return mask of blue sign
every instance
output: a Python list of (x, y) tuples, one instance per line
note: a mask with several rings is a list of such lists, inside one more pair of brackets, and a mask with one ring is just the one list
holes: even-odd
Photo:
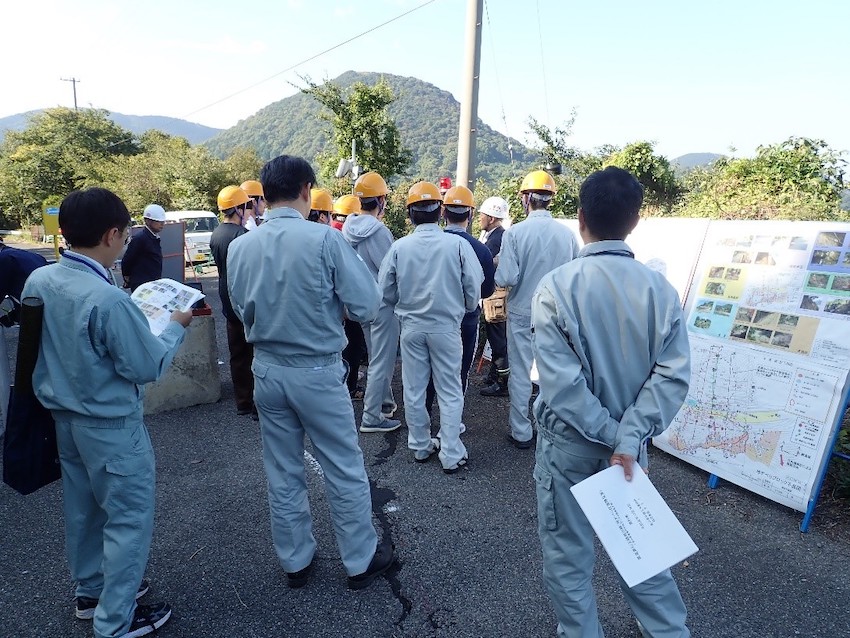
[(58, 215), (59, 213), (59, 208), (57, 207), (48, 207), (46, 210), (46, 214), (51, 215)]

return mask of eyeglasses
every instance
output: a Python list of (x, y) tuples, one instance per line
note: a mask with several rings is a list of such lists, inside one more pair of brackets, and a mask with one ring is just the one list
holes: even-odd
[(129, 228), (126, 228), (122, 233), (123, 239), (123, 243), (125, 246), (129, 244), (130, 240), (131, 237)]

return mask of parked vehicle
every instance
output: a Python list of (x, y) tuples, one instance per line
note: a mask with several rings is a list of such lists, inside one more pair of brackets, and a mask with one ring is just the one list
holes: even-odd
[(170, 222), (184, 222), (185, 229), (186, 262), (190, 264), (204, 263), (212, 260), (209, 245), (211, 234), (219, 224), (218, 216), (214, 213), (209, 211), (166, 211), (166, 220)]

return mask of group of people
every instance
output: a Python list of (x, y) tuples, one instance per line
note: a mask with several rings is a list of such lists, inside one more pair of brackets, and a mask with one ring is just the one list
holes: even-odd
[[(259, 420), (274, 547), (290, 588), (308, 584), (316, 553), (304, 460), (305, 434), (323, 471), (336, 539), (351, 590), (366, 588), (395, 562), (394, 547), (380, 540), (372, 521), (371, 497), (352, 404), (364, 346), (351, 347), (351, 335), (360, 329), (368, 360), (360, 433), (393, 432), (401, 427), (390, 382), (400, 350), (407, 440), (414, 462), (425, 463), (436, 455), (445, 474), (461, 472), (470, 459), (462, 439), (464, 394), (477, 340), (481, 301), (506, 288), (507, 320), (486, 325), (494, 357), (485, 396), (510, 396), (508, 442), (520, 449), (537, 448), (534, 472), (546, 587), (556, 609), (559, 636), (601, 637), (591, 582), (594, 555), (592, 530), (568, 488), (610, 464), (622, 465), (626, 479), (646, 463), (645, 442), (668, 426), (686, 396), (690, 364), (687, 337), (676, 292), (663, 277), (637, 262), (624, 240), (638, 222), (644, 190), (631, 174), (614, 166), (591, 174), (581, 187), (578, 220), (584, 245), (548, 211), (557, 187), (551, 175), (535, 170), (522, 181), (521, 198), (526, 219), (504, 230), (509, 205), (493, 197), (477, 208), (471, 191), (461, 185), (443, 192), (427, 181), (411, 186), (405, 203), (413, 232), (395, 241), (383, 222), (389, 189), (377, 173), (360, 175), (351, 194), (334, 201), (304, 159), (284, 155), (267, 162), (258, 181), (225, 187), (217, 199), (224, 221), (213, 234), (210, 247), (218, 268), (238, 412)], [(177, 312), (165, 333), (153, 338), (141, 313), (102, 272), (121, 250), (130, 219), (120, 199), (100, 188), (69, 194), (60, 208), (60, 224), (70, 247), (59, 262), (30, 276), (24, 293), (46, 301), (41, 353), (34, 377), (35, 393), (56, 417), (65, 492), (67, 554), (77, 589), (77, 617), (93, 619), (97, 638), (145, 636), (170, 617), (168, 605), (136, 605), (149, 584), (142, 578), (150, 542), (153, 507), (153, 455), (141, 415), (141, 384), (160, 376), (179, 345), (191, 316)], [(646, 637), (686, 637), (685, 608), (669, 570), (624, 592)], [(466, 231), (476, 209), (480, 216), (483, 243)], [(534, 381), (540, 388), (533, 409), (536, 435), (528, 412)], [(430, 408), (435, 397), (439, 406), (439, 427), (432, 430)], [(73, 366), (94, 370), (81, 388)], [(244, 221), (250, 216), (261, 222), (249, 232)], [(127, 516), (143, 523), (126, 525)]]

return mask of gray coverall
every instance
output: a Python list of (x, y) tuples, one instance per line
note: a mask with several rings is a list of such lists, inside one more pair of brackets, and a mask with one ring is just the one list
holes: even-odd
[(342, 561), (349, 576), (365, 572), (377, 547), (377, 536), (372, 522), (370, 489), (359, 444), (351, 401), (344, 382), (346, 371), (340, 354), (346, 343), (342, 322), (344, 306), (352, 320), (362, 322), (374, 319), (380, 300), (376, 283), (365, 264), (333, 227), (308, 222), (296, 209), (278, 208), (267, 211), (264, 224), (231, 242), (227, 260), (229, 292), (234, 311), (245, 326), (246, 340), (254, 346), (255, 405), (259, 411), (273, 540), (280, 563), (286, 572), (297, 572), (311, 564), (316, 548), (307, 490), (304, 457), (304, 435), (309, 436), (325, 478), (328, 499)]
[(425, 451), (431, 447), (430, 420), (425, 407), (425, 396), (429, 377), (433, 376), (440, 412), (440, 459), (444, 469), (454, 468), (467, 457), (467, 451), (460, 439), (460, 428), (463, 408), (463, 397), (460, 380), (462, 350), (460, 327), (464, 314), (476, 309), (484, 276), (474, 250), (467, 241), (456, 235), (443, 232), (437, 224), (420, 224), (411, 234), (396, 241), (382, 263), (379, 278), (384, 303), (393, 306), (401, 324), (401, 348), (405, 411), (408, 428), (408, 447), (415, 451)]
[(532, 393), (531, 374), (533, 363), (530, 316), (532, 295), (543, 276), (555, 268), (569, 262), (578, 254), (579, 246), (574, 234), (567, 227), (553, 219), (547, 210), (531, 211), (526, 220), (512, 226), (504, 232), (495, 281), (497, 286), (510, 288), (507, 295), (507, 335), (508, 353), (511, 369), (508, 385), (510, 397), (510, 428), (512, 437), (519, 442), (529, 441), (533, 434), (528, 412), (528, 404)]
[(23, 297), (40, 297), (44, 303), (43, 332), (33, 380), (35, 395), (54, 416), (63, 481), (66, 551), (72, 578), (77, 584), (75, 596), (99, 599), (93, 618), (95, 638), (111, 638), (127, 633), (136, 607), (135, 595), (142, 580), (149, 555), (154, 517), (155, 462), (153, 448), (142, 417), (143, 385), (159, 378), (170, 364), (185, 335), (184, 327), (173, 321), (155, 338), (146, 318), (128, 295), (115, 286), (110, 273), (94, 260), (68, 250), (58, 263), (35, 270), (24, 287)]
[[(559, 636), (574, 638), (602, 638), (591, 580), (595, 558), (594, 533), (569, 488), (606, 467), (614, 453), (631, 455), (646, 467), (644, 441), (668, 428), (687, 395), (690, 373), (690, 353), (685, 323), (676, 292), (663, 276), (633, 259), (630, 249), (623, 241), (601, 241), (586, 245), (576, 260), (552, 272), (541, 280), (532, 304), (533, 343), (539, 376), (540, 393), (534, 407), (539, 430), (534, 473), (538, 504), (538, 525), (544, 560), (544, 580), (557, 615)], [(618, 578), (627, 601), (642, 626), (644, 635), (653, 638), (687, 638), (686, 609), (669, 569), (630, 589)]]

